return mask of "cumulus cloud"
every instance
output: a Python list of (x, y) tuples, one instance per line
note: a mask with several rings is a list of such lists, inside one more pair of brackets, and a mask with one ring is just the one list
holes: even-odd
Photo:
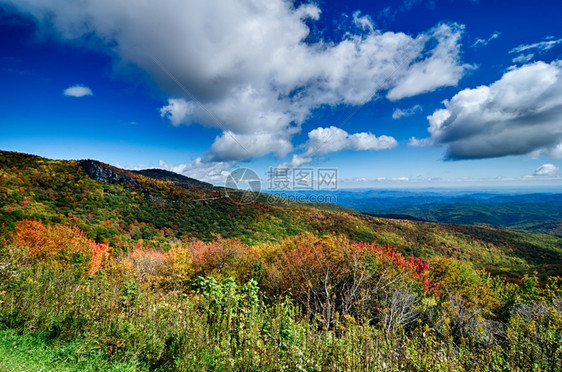
[(172, 98), (168, 100), (168, 105), (162, 107), (160, 110), (161, 117), (169, 119), (169, 120), (173, 125), (178, 126), (183, 123), (188, 125), (191, 121), (192, 116), (196, 109), (196, 105), (192, 102), (189, 102), (182, 99), (176, 99)]
[(547, 163), (548, 164), (544, 164), (537, 168), (534, 172), (534, 176), (552, 176), (556, 174), (558, 172), (559, 168), (553, 164)]
[(393, 112), (392, 117), (392, 118), (396, 120), (397, 119), (414, 115), (417, 111), (422, 111), (422, 107), (419, 105), (413, 105), (415, 106), (405, 109), (396, 108)]
[(446, 158), (451, 160), (487, 158), (526, 154), (542, 155), (558, 158), (562, 157), (562, 61), (554, 61), (550, 63), (539, 62), (511, 68), (499, 80), (488, 86), (482, 86), (472, 89), (465, 89), (456, 94), (452, 99), (444, 101), (445, 108), (436, 111), (428, 117), (430, 137), (422, 140), (412, 139), (411, 144), (422, 144), (447, 147)]
[(427, 147), (432, 145), (431, 140), (430, 138), (418, 139), (414, 137), (411, 137), (408, 143), (409, 146), (416, 147)]
[(93, 94), (92, 90), (84, 85), (78, 84), (67, 88), (63, 91), (63, 95), (73, 97), (75, 97), (92, 96)]
[(224, 182), (230, 172), (229, 171), (234, 166), (234, 162), (209, 162), (199, 157), (189, 163), (181, 164), (173, 164), (160, 160), (159, 164), (161, 168), (167, 170), (209, 183), (216, 184)]
[(347, 149), (359, 151), (392, 149), (397, 146), (397, 141), (392, 137), (384, 135), (377, 137), (371, 133), (363, 132), (351, 134), (340, 128), (332, 126), (326, 128), (320, 127), (313, 130), (308, 133), (308, 140), (303, 146), (305, 150), (302, 154), (294, 154), (291, 161), (282, 164), (278, 167), (285, 168), (283, 167), (295, 168), (312, 161), (315, 156), (336, 152)]
[(448, 25), (443, 24), (435, 28), (431, 35), (422, 35), (427, 39), (431, 36), (438, 44), (430, 51), (428, 57), (409, 66), (406, 73), (401, 76), (387, 94), (387, 98), (391, 100), (396, 100), (435, 90), (440, 87), (456, 85), (465, 72), (471, 66), (459, 64), (459, 59), (461, 31), (464, 27), (456, 26), (456, 32), (452, 32), (453, 29)]
[[(460, 59), (460, 45), (463, 27), (456, 24), (440, 24), (417, 35), (377, 30), (370, 17), (355, 12), (352, 21), (358, 34), (346, 33), (341, 40), (321, 40), (311, 43), (305, 41), (310, 31), (306, 21), (318, 20), (322, 11), (314, 3), (295, 7), (291, 1), (273, 0), (259, 2), (248, 0), (211, 0), (140, 2), (133, 0), (86, 0), (78, 2), (59, 0), (0, 0), (11, 4), (20, 11), (30, 13), (44, 29), (50, 29), (59, 38), (98, 47), (112, 56), (117, 70), (133, 67), (169, 98), (160, 113), (174, 125), (198, 123), (225, 131), (210, 150), (210, 156), (218, 159), (241, 158), (239, 152), (226, 150), (231, 137), (240, 137), (239, 142), (246, 142), (246, 158), (260, 156), (269, 149), (269, 153), (282, 154), (289, 149), (289, 143), (313, 110), (323, 105), (361, 105), (383, 96), (395, 100), (431, 91), (440, 87), (456, 85), (467, 68)], [(252, 144), (258, 141), (271, 141), (264, 146)]]
[(492, 41), (498, 38), (501, 34), (500, 32), (493, 32), (488, 39), (484, 39), (480, 38), (475, 41), (472, 46), (474, 48), (487, 45)]
[(257, 157), (266, 155), (273, 152), (278, 157), (284, 157), (294, 149), (287, 135), (282, 133), (260, 132), (248, 134), (240, 134), (234, 135), (231, 131), (226, 131), (221, 135), (216, 138), (211, 148), (210, 156), (210, 160), (215, 161), (242, 160), (246, 160), (252, 157)]

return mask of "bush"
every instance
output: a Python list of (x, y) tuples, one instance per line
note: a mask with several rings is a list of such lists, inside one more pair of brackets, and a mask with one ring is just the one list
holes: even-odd
[(108, 253), (108, 247), (89, 240), (81, 230), (76, 227), (71, 227), (62, 225), (44, 226), (42, 222), (38, 221), (23, 220), (17, 223), (12, 243), (16, 248), (23, 250), (19, 253), (22, 260), (30, 260), (37, 263), (45, 263), (61, 267), (69, 265), (89, 273), (94, 273), (101, 268), (102, 263), (105, 257)]

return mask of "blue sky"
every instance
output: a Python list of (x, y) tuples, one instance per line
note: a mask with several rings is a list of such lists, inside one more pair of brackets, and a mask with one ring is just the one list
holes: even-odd
[(230, 170), (240, 166), (252, 168), (265, 179), (271, 167), (337, 168), (341, 187), (370, 187), (562, 185), (562, 28), (559, 20), (562, 6), (554, 1), (477, 1), (463, 0), (347, 1), (188, 1), (170, 0), (154, 2), (91, 0), (80, 2), (56, 0), (0, 0), (0, 149), (26, 152), (57, 159), (92, 158), (127, 168), (161, 167), (220, 185)]

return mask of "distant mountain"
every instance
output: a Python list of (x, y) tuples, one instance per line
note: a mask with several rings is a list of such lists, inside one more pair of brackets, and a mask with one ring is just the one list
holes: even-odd
[[(443, 255), (473, 262), (476, 266), (507, 275), (517, 275), (538, 270), (542, 273), (562, 273), (562, 237), (483, 226), (462, 226), (368, 216), (349, 209), (325, 203), (301, 203), (265, 194), (257, 194), (255, 202), (245, 203), (241, 191), (229, 190), (229, 197), (225, 199), (222, 189), (190, 178), (162, 170), (128, 171), (92, 160), (78, 161), (52, 160), (20, 153), (0, 151), (0, 245), (14, 228), (16, 222), (24, 219), (39, 220), (49, 224), (61, 224), (77, 226), (92, 240), (109, 244), (114, 250), (127, 249), (141, 240), (164, 250), (180, 241), (202, 240), (209, 241), (217, 237), (236, 238), (253, 245), (279, 241), (303, 232), (311, 232), (320, 236), (327, 234), (342, 234), (354, 241), (364, 241), (393, 246), (406, 255), (412, 254), (424, 258)], [(402, 202), (412, 195), (391, 192), (386, 195)], [(435, 200), (439, 195), (426, 195), (425, 200)], [(390, 200), (382, 200), (382, 204), (388, 205)]]
[[(481, 224), (555, 234), (561, 235), (562, 229), (562, 193), (540, 193), (508, 194), (488, 192), (473, 193), (455, 190), (431, 191), (371, 190), (338, 190), (333, 192), (334, 199), (338, 205), (352, 208), (361, 212), (380, 217), (416, 220), (433, 222), (476, 225)], [(301, 200), (306, 195), (313, 195), (317, 197), (323, 191), (299, 192)]]
[(412, 207), (393, 208), (385, 212), (407, 214), (426, 221), (462, 224), (482, 224), (556, 234), (560, 234), (560, 226), (562, 226), (562, 207), (555, 199), (551, 203), (535, 202), (522, 202), (500, 201), (498, 197), (493, 203), (476, 202), (471, 204), (465, 203), (435, 203)]

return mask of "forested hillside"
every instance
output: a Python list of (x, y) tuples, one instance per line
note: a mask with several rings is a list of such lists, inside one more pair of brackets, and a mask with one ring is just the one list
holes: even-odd
[[(363, 241), (392, 246), (406, 255), (412, 254), (427, 258), (437, 255), (444, 255), (474, 262), (478, 266), (508, 272), (561, 271), (562, 238), (553, 236), (480, 226), (460, 226), (378, 218), (354, 212), (343, 212), (334, 207), (317, 203), (300, 204), (277, 199), (272, 202), (270, 195), (261, 195), (254, 203), (238, 204), (239, 195), (231, 189), (229, 197), (203, 201), (197, 200), (224, 196), (224, 189), (161, 170), (151, 170), (131, 172), (93, 161), (57, 161), (18, 153), (0, 152), (0, 200), (2, 207), (0, 228), (4, 233), (13, 230), (17, 221), (27, 219), (79, 227), (92, 240), (110, 245), (116, 249), (124, 249), (138, 241), (149, 242), (155, 247), (166, 249), (179, 240), (186, 242), (194, 240), (213, 241), (215, 237), (236, 238), (251, 245), (267, 242), (281, 242), (284, 238), (306, 232), (317, 234), (342, 234), (354, 241)], [(97, 171), (97, 180), (94, 170), (87, 173), (93, 163)]]
[[(480, 226), (466, 226), (377, 218), (324, 205), (291, 203), (261, 194), (254, 203), (240, 204), (237, 191), (228, 191), (185, 177), (158, 170), (130, 172), (94, 161), (59, 161), (11, 152), (0, 152), (0, 370), (38, 363), (31, 355), (42, 355), (42, 361), (54, 369), (81, 370), (335, 370), (423, 371), (480, 370), (562, 370), (562, 300), (559, 274), (562, 267), (562, 241), (560, 237)], [(7, 353), (15, 346), (29, 350), (23, 353)]]

